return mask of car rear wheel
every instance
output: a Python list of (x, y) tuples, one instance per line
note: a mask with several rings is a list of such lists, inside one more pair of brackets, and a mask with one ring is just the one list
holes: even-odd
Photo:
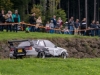
[(67, 58), (67, 56), (66, 52), (62, 52), (61, 55), (62, 58), (65, 59)]
[(39, 52), (38, 57), (41, 58), (45, 58), (45, 53), (43, 52)]

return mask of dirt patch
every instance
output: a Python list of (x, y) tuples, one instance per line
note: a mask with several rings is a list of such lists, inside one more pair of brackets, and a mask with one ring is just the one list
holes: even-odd
[[(90, 39), (82, 38), (83, 39), (79, 38), (75, 39), (77, 38), (73, 39), (75, 38), (45, 38), (51, 41), (55, 44), (60, 47), (62, 47), (66, 49), (67, 49), (68, 53), (69, 53), (69, 57), (80, 58), (91, 58), (100, 57), (100, 39), (90, 38), (92, 39), (88, 38)], [(0, 58), (8, 58), (9, 54), (9, 50), (7, 41), (1, 41), (0, 44)]]

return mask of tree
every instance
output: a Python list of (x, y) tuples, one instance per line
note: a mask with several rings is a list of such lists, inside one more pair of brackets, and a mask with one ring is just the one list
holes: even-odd
[(0, 9), (3, 9), (7, 11), (12, 9), (12, 7), (13, 3), (9, 0), (0, 0)]
[(62, 18), (63, 22), (65, 22), (67, 18), (66, 19), (66, 14), (64, 10), (62, 9), (58, 9), (57, 8), (56, 13), (57, 18), (60, 17)]
[(94, 20), (96, 20), (96, 0), (94, 0)]
[(87, 0), (85, 0), (85, 10), (86, 22), (86, 29), (87, 27), (87, 19), (88, 21), (87, 17), (88, 18), (87, 14), (88, 16), (87, 11), (88, 13), (87, 8)]

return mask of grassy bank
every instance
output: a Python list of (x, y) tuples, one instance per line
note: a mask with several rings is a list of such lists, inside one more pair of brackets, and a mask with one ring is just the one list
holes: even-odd
[(65, 59), (51, 58), (42, 59), (34, 58), (28, 58), (30, 59), (16, 60), (0, 60), (0, 75), (100, 75), (100, 67), (99, 62), (100, 64), (100, 59), (69, 59), (63, 60)]
[(32, 32), (28, 33), (22, 32), (15, 33), (17, 32), (0, 32), (0, 40), (4, 40), (17, 39), (25, 39), (38, 38), (53, 38), (57, 37), (64, 38), (99, 38), (97, 37), (92, 37), (86, 36), (82, 37), (84, 36), (74, 35), (70, 35), (60, 34), (56, 34), (44, 33)]

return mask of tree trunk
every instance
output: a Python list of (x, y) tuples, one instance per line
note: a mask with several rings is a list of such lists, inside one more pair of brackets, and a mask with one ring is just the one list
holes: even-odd
[(98, 22), (99, 20), (99, 0), (98, 1)]
[(87, 21), (88, 23), (87, 19), (88, 21), (88, 16), (87, 5), (87, 0), (85, 0), (85, 11), (86, 23), (86, 29), (87, 27)]
[(80, 19), (80, 0), (78, 0), (78, 4), (79, 10), (79, 21)]
[(69, 18), (69, 0), (68, 1), (68, 20)]
[(94, 19), (96, 22), (96, 0), (94, 0)]

